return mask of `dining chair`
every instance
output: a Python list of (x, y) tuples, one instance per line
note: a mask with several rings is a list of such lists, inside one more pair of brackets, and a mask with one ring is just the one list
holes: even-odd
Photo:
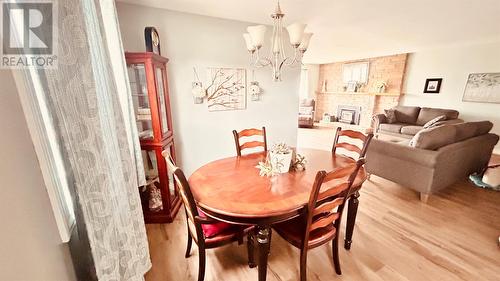
[(199, 262), (198, 281), (203, 281), (205, 273), (206, 253), (206, 249), (216, 248), (236, 241), (242, 245), (244, 236), (248, 235), (247, 241), (248, 253), (248, 263), (250, 267), (255, 267), (254, 254), (254, 227), (233, 225), (213, 219), (204, 214), (197, 206), (191, 191), (190, 186), (182, 170), (176, 166), (171, 156), (167, 151), (163, 151), (162, 155), (164, 156), (169, 169), (173, 174), (179, 194), (183, 202), (186, 215), (188, 237), (185, 258), (189, 258), (193, 239), (198, 246)]
[(333, 261), (336, 273), (341, 276), (338, 244), (339, 230), (342, 214), (347, 197), (360, 169), (365, 163), (364, 159), (359, 159), (356, 164), (341, 168), (328, 173), (325, 171), (319, 171), (316, 175), (308, 203), (302, 215), (295, 218), (273, 226), (277, 233), (292, 245), (300, 249), (300, 281), (306, 281), (307, 256), (308, 250), (318, 247), (332, 241), (332, 245)]
[[(333, 154), (337, 153), (337, 148), (342, 148), (355, 154), (358, 154), (358, 159), (364, 158), (368, 149), (370, 143), (373, 137), (373, 132), (366, 135), (360, 132), (351, 130), (342, 130), (341, 127), (337, 127), (332, 150)], [(361, 188), (363, 183), (368, 179), (370, 175), (366, 173), (366, 172), (363, 166), (359, 173), (362, 176), (358, 176), (353, 184), (352, 191), (348, 198), (348, 217), (346, 226), (346, 230), (344, 246), (345, 249), (350, 250), (352, 243), (352, 237), (357, 214), (357, 210), (359, 205), (359, 191)], [(351, 143), (345, 142), (345, 139), (353, 140), (357, 140), (361, 142), (361, 146), (357, 146)], [(344, 153), (338, 153), (351, 158), (351, 156)]]
[[(267, 151), (267, 146), (266, 131), (265, 127), (262, 127), (262, 129), (254, 129), (256, 128), (249, 129), (245, 129), (239, 132), (235, 130), (232, 131), (234, 137), (237, 155), (241, 157), (241, 151), (245, 149), (260, 147), (262, 147), (263, 151)], [(253, 137), (256, 136), (262, 136), (262, 140), (255, 140), (242, 143), (240, 141), (241, 138), (246, 137)]]
[[(358, 159), (365, 157), (368, 147), (373, 137), (373, 132), (366, 135), (360, 132), (352, 130), (344, 130), (343, 131), (341, 127), (337, 127), (335, 136), (332, 148), (332, 153), (337, 153), (337, 148), (342, 148), (353, 153), (357, 154)], [(357, 140), (361, 141), (361, 147), (351, 143), (346, 142), (339, 137), (346, 138), (352, 140)], [(351, 155), (345, 153), (341, 153), (345, 156), (352, 158)]]

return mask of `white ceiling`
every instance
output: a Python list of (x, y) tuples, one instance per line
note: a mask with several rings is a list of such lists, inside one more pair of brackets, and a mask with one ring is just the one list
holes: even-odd
[[(304, 59), (305, 63), (322, 63), (415, 51), (448, 45), (469, 44), (484, 42), (500, 41), (500, 0), (280, 0), (282, 9), (285, 14), (285, 24), (300, 21), (308, 24), (307, 30), (314, 33), (309, 49)], [(277, 1), (263, 0), (118, 0), (124, 2), (222, 18), (266, 24), (271, 24), (271, 16)]]

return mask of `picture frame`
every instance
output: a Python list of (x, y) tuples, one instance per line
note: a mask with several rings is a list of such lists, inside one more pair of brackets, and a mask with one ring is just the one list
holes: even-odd
[(426, 80), (424, 88), (424, 93), (432, 93), (436, 94), (440, 92), (440, 90), (443, 78), (430, 78)]
[(347, 83), (346, 92), (357, 92), (358, 86), (358, 82), (356, 81), (350, 81)]
[(468, 76), (462, 100), (464, 102), (487, 103), (493, 103), (500, 104), (500, 71), (495, 73), (472, 73)]
[(247, 82), (246, 77), (246, 68), (213, 67), (207, 67), (207, 77), (210, 79), (206, 86), (208, 110), (212, 112), (213, 111), (242, 110), (246, 109)]

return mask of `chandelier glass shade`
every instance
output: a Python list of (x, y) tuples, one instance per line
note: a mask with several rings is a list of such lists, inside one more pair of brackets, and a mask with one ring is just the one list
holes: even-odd
[(304, 32), (307, 25), (300, 23), (294, 23), (286, 27), (290, 43), (294, 50), (293, 56), (287, 56), (284, 47), (284, 36), (283, 19), (284, 15), (281, 10), (279, 2), (278, 2), (276, 10), (271, 16), (273, 20), (273, 27), (271, 39), (271, 45), (270, 52), (268, 57), (262, 57), (260, 51), (264, 44), (267, 27), (264, 25), (249, 26), (246, 33), (243, 34), (247, 49), (250, 54), (251, 61), (251, 65), (255, 67), (263, 67), (270, 66), (272, 69), (273, 81), (281, 81), (281, 71), (284, 66), (291, 66), (301, 64), (303, 55), (307, 50), (312, 34)]

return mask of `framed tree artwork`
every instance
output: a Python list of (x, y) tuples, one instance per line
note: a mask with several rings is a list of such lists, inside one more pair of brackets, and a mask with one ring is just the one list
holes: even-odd
[(500, 103), (500, 73), (474, 73), (469, 75), (466, 85), (463, 97), (463, 102), (495, 103)]
[(208, 74), (209, 80), (207, 84), (207, 102), (209, 111), (215, 111), (238, 110), (246, 109), (246, 70), (241, 68), (208, 68)]
[(441, 84), (443, 79), (441, 78), (433, 78), (429, 79), (426, 79), (426, 81), (424, 89), (424, 93), (438, 93), (440, 92)]

